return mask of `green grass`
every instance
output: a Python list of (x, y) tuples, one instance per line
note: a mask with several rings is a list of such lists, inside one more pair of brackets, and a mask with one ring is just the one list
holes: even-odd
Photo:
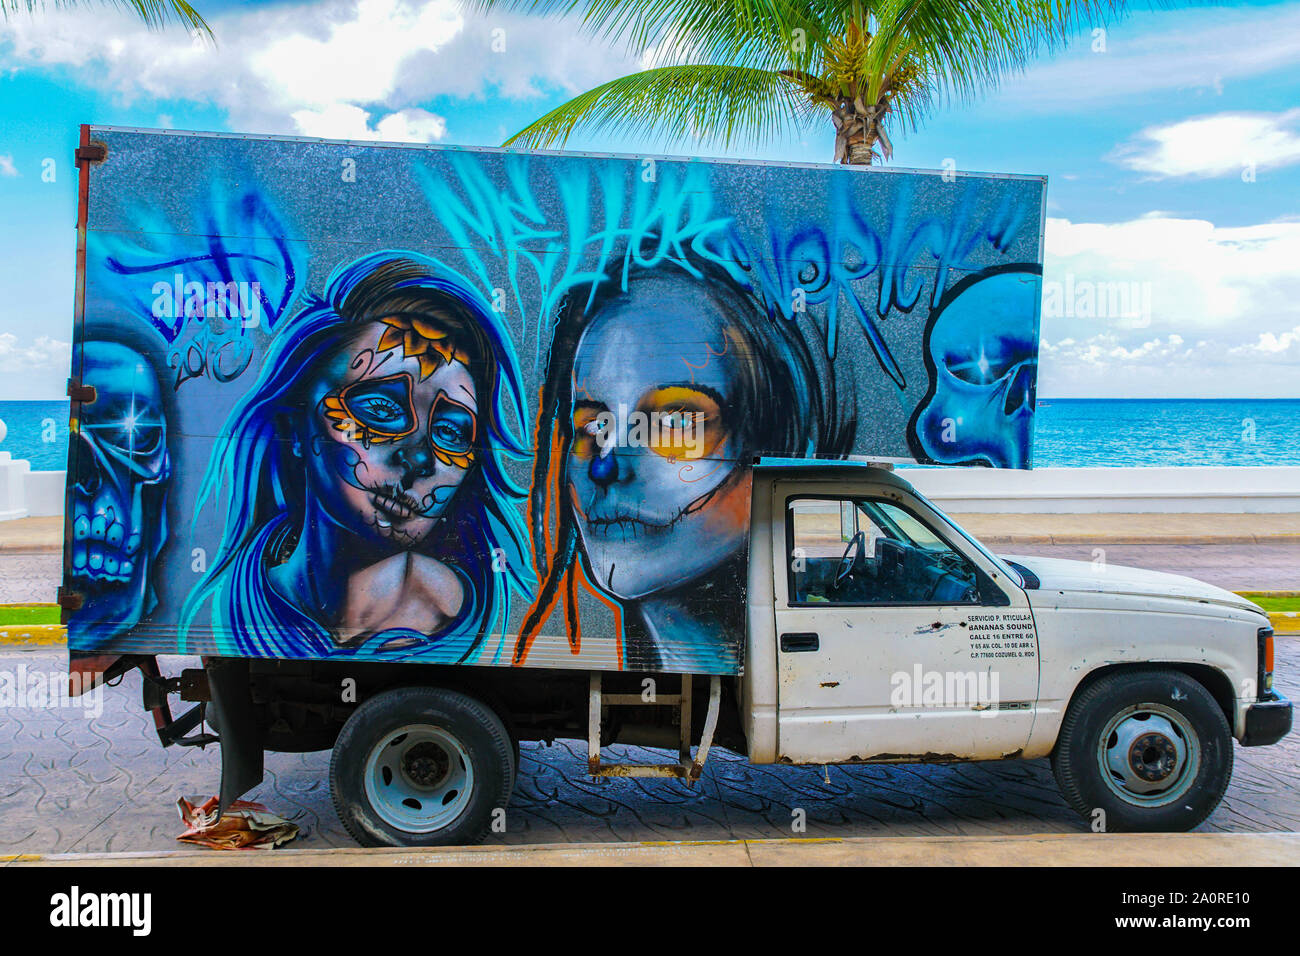
[(34, 604), (36, 605), (6, 605), (0, 606), (0, 627), (7, 626), (23, 626), (59, 624), (60, 612), (56, 605)]
[(1284, 592), (1280, 593), (1240, 592), (1241, 596), (1245, 597), (1258, 605), (1268, 612), (1300, 612), (1300, 594)]

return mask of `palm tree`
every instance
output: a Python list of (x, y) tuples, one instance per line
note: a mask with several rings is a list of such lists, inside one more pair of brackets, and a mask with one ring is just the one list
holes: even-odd
[(914, 128), (938, 106), (951, 100), (969, 101), (1041, 52), (1063, 43), (1077, 27), (1123, 11), (1124, 0), (762, 0), (466, 0), (472, 8), (579, 16), (583, 33), (626, 45), (648, 68), (603, 84), (572, 98), (511, 137), (506, 143), (537, 147), (561, 145), (579, 128), (632, 134), (659, 133), (668, 141), (705, 140), (728, 146), (737, 142), (755, 144), (829, 120), (836, 130), (834, 162), (861, 165), (892, 158), (891, 129)]
[[(202, 16), (186, 0), (98, 0), (99, 4), (133, 9), (150, 28), (159, 28), (174, 20), (187, 29), (200, 31), (207, 38), (212, 39), (212, 31)], [(6, 20), (13, 12), (24, 11), (30, 13), (52, 6), (56, 8), (65, 8), (77, 6), (77, 0), (0, 0), (0, 14)]]

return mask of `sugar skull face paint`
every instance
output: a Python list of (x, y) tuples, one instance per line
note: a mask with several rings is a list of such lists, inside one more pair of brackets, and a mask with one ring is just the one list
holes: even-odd
[(230, 414), (205, 489), (224, 509), (225, 529), (220, 550), (186, 605), (186, 620), (212, 627), (233, 654), (291, 657), (363, 653), (449, 663), (470, 659), (489, 635), (503, 630), (513, 596), (531, 590), (516, 502), (522, 494), (505, 471), (506, 461), (524, 455), (523, 425), (528, 416), (517, 360), (506, 330), (478, 290), (442, 264), (414, 253), (384, 251), (341, 264), (331, 273), (320, 296), (310, 296), (273, 338), (257, 379)]
[(583, 633), (582, 591), (595, 595), (618, 616), (621, 660), (629, 667), (700, 673), (731, 672), (738, 665), (736, 635), (743, 633), (744, 604), (733, 599), (744, 584), (754, 457), (811, 454), (842, 457), (852, 439), (852, 410), (839, 402), (831, 385), (818, 380), (813, 356), (797, 325), (770, 311), (741, 275), (693, 253), (674, 266), (610, 268), (598, 281), (569, 295), (559, 312), (539, 406), (540, 417), (531, 510), (539, 593), (520, 627), (514, 661), (527, 661), (531, 647), (562, 612), (573, 652), (579, 652)]
[(308, 424), (308, 442), (299, 449), (308, 459), (307, 472), (311, 491), (332, 519), (373, 543), (385, 542), (402, 547), (415, 547), (432, 532), (473, 463), (477, 429), (477, 396), (469, 368), (452, 353), (450, 361), (409, 350), (429, 343), (413, 342), (410, 332), (394, 341), (392, 326), (382, 321), (366, 324), (342, 346), (309, 385), (308, 400), (314, 412)]
[(737, 480), (738, 452), (732, 424), (738, 345), (717, 305), (678, 277), (644, 278), (602, 311), (585, 330), (577, 349), (573, 370), (573, 437), (567, 469), (570, 498), (589, 565), (599, 587), (622, 599), (635, 599), (683, 585), (715, 568), (743, 545), (747, 532), (747, 483)]

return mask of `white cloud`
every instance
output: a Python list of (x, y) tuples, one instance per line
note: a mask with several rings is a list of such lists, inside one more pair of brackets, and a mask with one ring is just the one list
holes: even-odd
[(1261, 333), (1256, 341), (1230, 349), (1227, 354), (1231, 358), (1244, 358), (1251, 361), (1273, 363), (1283, 363), (1300, 365), (1300, 323), (1292, 329), (1276, 334), (1270, 331)]
[(301, 134), (314, 137), (353, 140), (378, 140), (392, 142), (432, 142), (442, 138), (446, 131), (446, 119), (424, 110), (416, 108), (402, 110), (388, 115), (371, 127), (369, 111), (349, 104), (335, 103), (318, 110), (302, 109), (290, 115)]
[(247, 67), (286, 100), (318, 107), (345, 102), (360, 103), (384, 101), (394, 90), (397, 71), (405, 57), (423, 50), (438, 50), (460, 33), (464, 25), (456, 5), (445, 0), (421, 5), (404, 3), (399, 0), (358, 0), (354, 7), (315, 33), (296, 31), (276, 32), (246, 55)]
[(376, 125), (377, 138), (389, 141), (429, 142), (442, 138), (446, 132), (446, 120), (423, 109), (414, 108), (398, 111), (387, 116)]
[(58, 371), (69, 369), (72, 345), (68, 342), (41, 335), (28, 345), (21, 345), (14, 333), (0, 333), (0, 370), (8, 372), (50, 370)]
[(65, 12), (50, 7), (41, 16), (16, 15), (0, 22), (0, 71), (72, 67), (80, 81), (115, 95), (120, 102), (187, 100), (225, 110), (231, 128), (249, 132), (430, 141), (446, 134), (445, 120), (423, 108), (435, 97), (527, 99), (555, 89), (576, 93), (624, 71), (631, 61), (602, 42), (581, 39), (572, 21), (515, 17), (465, 19), (456, 0), (326, 0), (263, 6), (245, 5), (209, 18), (220, 45), (216, 49), (177, 30), (149, 31), (124, 11), (91, 7)]
[[(1240, 227), (1219, 227), (1210, 222), (1156, 214), (1121, 223), (1077, 223), (1062, 219), (1047, 220), (1040, 386), (1044, 394), (1200, 394), (1222, 387), (1218, 394), (1259, 394), (1260, 387), (1300, 396), (1300, 222), (1276, 222)], [(1146, 308), (1129, 311), (1100, 308), (1110, 293), (1133, 289), (1143, 293), (1127, 301), (1143, 303)], [(1062, 297), (1075, 307), (1051, 309), (1050, 294)]]
[(12, 154), (4, 154), (0, 156), (0, 176), (7, 177), (17, 177), (21, 175), (14, 163)]
[(1300, 108), (1280, 113), (1223, 113), (1199, 117), (1143, 130), (1135, 139), (1116, 150), (1112, 158), (1135, 170), (1150, 173), (1157, 177), (1211, 177), (1242, 174), (1246, 170), (1264, 169), (1300, 163)]
[[(1300, 222), (1277, 222), (1238, 227), (1219, 227), (1208, 221), (1156, 215), (1119, 223), (1077, 223), (1064, 219), (1048, 219), (1046, 237), (1045, 281), (1081, 288), (1088, 282), (1099, 288), (1118, 283), (1146, 283), (1151, 287), (1150, 326), (1183, 333), (1188, 329), (1238, 329), (1253, 337), (1256, 331), (1291, 327), (1300, 307)], [(1070, 322), (1102, 317), (1074, 314), (1062, 320)]]

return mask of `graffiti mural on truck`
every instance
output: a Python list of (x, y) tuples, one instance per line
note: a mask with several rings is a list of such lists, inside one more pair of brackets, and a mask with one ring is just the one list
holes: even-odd
[[(744, 165), (212, 138), (205, 181), (177, 180), (164, 158), (190, 141), (175, 135), (103, 131), (112, 156), (130, 157), (133, 136), (153, 147), (139, 162), (93, 169), (87, 248), (86, 310), (73, 370), (99, 397), (80, 407), (66, 584), (87, 598), (70, 620), (70, 642), (78, 650), (739, 673), (743, 665), (752, 470), (759, 458), (909, 457), (928, 462), (1027, 467), (1035, 373), (1042, 182)], [(342, 187), (312, 177), (345, 157), (370, 174)], [(143, 200), (167, 192), (165, 208)]]
[[(751, 466), (757, 454), (842, 458), (852, 450), (853, 408), (836, 402), (832, 382), (819, 383), (810, 347), (787, 321), (772, 322), (761, 302), (720, 266), (688, 254), (674, 269), (635, 268), (600, 277), (570, 292), (556, 322), (539, 411), (538, 448), (532, 482), (532, 524), (542, 590), (523, 624), (514, 659), (522, 661), (547, 614), (560, 599), (572, 643), (578, 646), (582, 632), (573, 592), (579, 583), (621, 606), (625, 661), (638, 668), (711, 672), (735, 669), (734, 648), (716, 635), (744, 633), (744, 607), (726, 597), (745, 591)], [(639, 441), (633, 428), (644, 421), (648, 435)]]

